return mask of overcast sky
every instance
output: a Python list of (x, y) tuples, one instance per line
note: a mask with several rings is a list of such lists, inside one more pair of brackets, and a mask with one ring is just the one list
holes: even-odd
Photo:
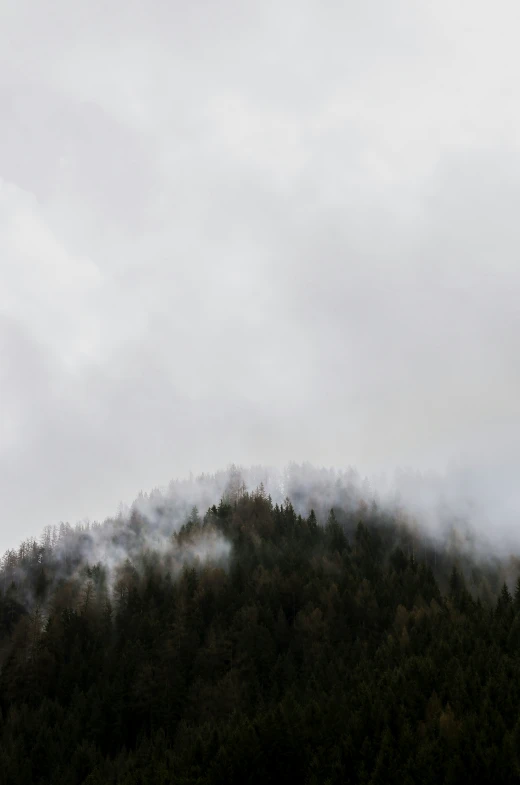
[(479, 466), (503, 482), (502, 494), (514, 493), (520, 450), (520, 262), (519, 257), (520, 169), (519, 6), (517, 2), (382, 0), (347, 2), (181, 2), (168, 0), (94, 2), (0, 0), (0, 550), (60, 520), (103, 517), (140, 491), (190, 473), (222, 468), (231, 462), (283, 464), (290, 460), (359, 468)]

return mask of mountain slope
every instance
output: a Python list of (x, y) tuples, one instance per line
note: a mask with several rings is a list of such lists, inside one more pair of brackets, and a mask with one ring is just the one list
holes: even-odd
[(262, 489), (250, 494), (241, 489), (201, 515), (194, 509), (183, 527), (168, 535), (168, 512), (149, 516), (134, 511), (128, 519), (109, 521), (94, 530), (67, 530), (6, 558), (1, 574), (0, 781), (4, 783), (72, 785), (110, 783), (260, 783), (286, 781), (302, 783), (390, 783), (517, 782), (520, 775), (520, 591), (512, 597), (503, 579), (514, 580), (510, 564), (477, 562), (468, 555), (434, 545), (375, 507), (335, 508), (321, 524), (312, 511), (302, 518), (290, 502), (276, 506)]

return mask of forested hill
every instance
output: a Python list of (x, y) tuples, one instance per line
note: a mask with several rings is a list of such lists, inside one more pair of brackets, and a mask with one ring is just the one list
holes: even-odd
[(213, 505), (202, 518), (195, 509), (183, 527), (167, 535), (167, 517), (153, 523), (135, 510), (128, 520), (110, 521), (93, 531), (67, 529), (6, 555), (0, 575), (0, 782), (9, 785), (124, 785), (286, 783), (312, 784), (507, 783), (520, 781), (520, 591), (512, 563), (481, 561), (416, 536), (400, 522), (370, 506), (332, 510), (326, 521), (297, 515), (290, 501), (276, 506), (261, 490)]

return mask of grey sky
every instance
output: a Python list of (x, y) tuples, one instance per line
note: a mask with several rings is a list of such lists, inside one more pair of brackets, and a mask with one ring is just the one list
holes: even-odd
[(139, 491), (186, 473), (218, 469), (231, 462), (283, 464), (291, 459), (370, 470), (401, 465), (444, 469), (452, 464), (474, 466), (505, 496), (515, 493), (520, 415), (520, 276), (518, 226), (520, 195), (520, 117), (518, 32), (520, 9), (517, 3), (377, 1), (359, 2), (90, 2), (0, 0), (0, 491), (2, 502), (0, 550), (54, 522), (107, 515)]

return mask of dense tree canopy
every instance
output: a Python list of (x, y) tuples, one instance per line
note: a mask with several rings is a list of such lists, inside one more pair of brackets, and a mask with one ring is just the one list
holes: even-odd
[(195, 508), (183, 527), (165, 541), (149, 536), (149, 521), (138, 513), (98, 530), (47, 530), (40, 542), (24, 543), (18, 551), (6, 554), (0, 576), (0, 782), (12, 785), (134, 785), (252, 783), (397, 783), (520, 782), (520, 584), (510, 565), (473, 559), (451, 548), (435, 545), (375, 508), (333, 509), (323, 522), (311, 511), (302, 518), (288, 501), (276, 506), (261, 488), (251, 495), (242, 488), (202, 516)]

